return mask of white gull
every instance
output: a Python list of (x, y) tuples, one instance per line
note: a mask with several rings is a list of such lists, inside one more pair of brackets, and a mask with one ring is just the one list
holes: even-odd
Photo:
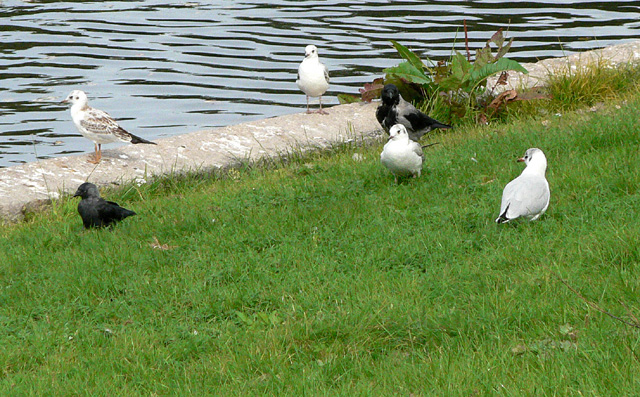
[(423, 163), (423, 152), (420, 144), (410, 139), (409, 135), (404, 125), (400, 124), (396, 124), (389, 129), (389, 140), (384, 146), (383, 150), (380, 157), (383, 165), (391, 171), (395, 178), (396, 184), (398, 181), (398, 177), (409, 176), (420, 177)]
[(542, 150), (535, 148), (530, 148), (525, 153), (523, 158), (518, 159), (519, 162), (525, 162), (526, 167), (519, 176), (506, 185), (503, 192), (499, 218), (495, 219), (497, 223), (505, 223), (511, 220), (522, 217), (531, 221), (538, 219), (546, 210), (549, 204), (550, 198), (550, 191), (548, 182), (545, 176), (547, 165), (547, 160)]
[(305, 58), (301, 63), (298, 69), (298, 77), (296, 82), (299, 88), (306, 94), (307, 104), (307, 113), (311, 113), (309, 109), (309, 97), (319, 97), (319, 109), (316, 113), (327, 114), (322, 108), (322, 96), (327, 90), (329, 86), (329, 76), (328, 71), (325, 65), (319, 61), (317, 49), (315, 45), (308, 45), (305, 49)]

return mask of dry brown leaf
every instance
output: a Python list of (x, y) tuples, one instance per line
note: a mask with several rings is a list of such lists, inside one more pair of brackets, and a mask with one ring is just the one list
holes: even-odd
[(509, 75), (507, 71), (503, 71), (500, 75), (496, 83), (496, 85), (505, 85), (507, 84), (507, 80), (509, 76)]
[(176, 247), (174, 246), (170, 246), (167, 244), (161, 244), (157, 238), (158, 237), (153, 236), (154, 242), (148, 244), (154, 249), (167, 250), (174, 248)]
[(490, 104), (488, 107), (493, 109), (496, 110), (502, 105), (514, 100), (518, 95), (518, 93), (514, 90), (507, 90), (498, 95)]
[(493, 182), (497, 179), (494, 178), (489, 180), (488, 180), (481, 183), (481, 185), (485, 185)]

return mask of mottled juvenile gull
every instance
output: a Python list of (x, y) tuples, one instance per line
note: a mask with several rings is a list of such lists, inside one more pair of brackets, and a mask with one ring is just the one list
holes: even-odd
[(507, 184), (503, 191), (500, 214), (496, 221), (498, 223), (505, 223), (517, 218), (522, 217), (531, 221), (538, 219), (546, 210), (549, 204), (550, 198), (550, 192), (549, 185), (545, 177), (547, 162), (546, 158), (542, 150), (535, 148), (530, 148), (525, 153), (524, 157), (517, 160), (520, 162), (525, 162), (526, 167), (519, 176)]
[(155, 143), (144, 139), (130, 133), (123, 129), (110, 115), (103, 111), (93, 108), (88, 105), (88, 99), (85, 93), (80, 90), (73, 90), (62, 103), (73, 103), (70, 110), (73, 121), (80, 133), (85, 137), (93, 141), (95, 146), (95, 154), (94, 159), (89, 161), (96, 164), (100, 162), (102, 156), (101, 151), (101, 145), (119, 141), (125, 142), (151, 144)]

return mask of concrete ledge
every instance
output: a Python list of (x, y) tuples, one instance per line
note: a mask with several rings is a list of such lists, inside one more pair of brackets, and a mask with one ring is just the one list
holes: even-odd
[(149, 177), (189, 171), (204, 171), (231, 165), (240, 160), (254, 160), (267, 156), (276, 156), (293, 148), (303, 151), (327, 147), (337, 143), (361, 138), (372, 139), (383, 132), (375, 117), (376, 103), (363, 104), (356, 103), (328, 108), (329, 115), (307, 114), (295, 114), (202, 131), (156, 140), (157, 145), (129, 145), (103, 151), (103, 159), (97, 166), (86, 161), (92, 154), (56, 158), (0, 169), (0, 217), (2, 223), (21, 221), (26, 212), (39, 208), (49, 200), (58, 198), (65, 193), (73, 194), (81, 183), (88, 181), (101, 185), (138, 180), (142, 182)]
[[(544, 59), (536, 63), (524, 63), (521, 65), (528, 70), (530, 74), (525, 74), (518, 72), (509, 72), (509, 76), (506, 85), (496, 87), (496, 91), (500, 91), (525, 87), (528, 88), (545, 85), (546, 80), (549, 74), (556, 73), (567, 73), (569, 70), (574, 71), (581, 67), (585, 67), (602, 62), (606, 65), (612, 66), (621, 65), (629, 63), (633, 64), (640, 62), (640, 41), (636, 41), (570, 55), (566, 57)], [(487, 87), (493, 87), (498, 77), (498, 76), (488, 79)]]
[[(158, 145), (130, 145), (103, 151), (103, 161), (97, 166), (87, 162), (88, 155), (64, 157), (46, 160), (0, 169), (0, 223), (15, 222), (24, 218), (25, 212), (40, 209), (50, 200), (59, 198), (61, 194), (74, 192), (78, 185), (86, 181), (90, 181), (99, 185), (139, 180), (143, 183), (145, 178), (189, 171), (204, 171), (231, 165), (239, 160), (254, 160), (267, 156), (276, 156), (292, 148), (303, 151), (325, 147), (352, 139), (371, 139), (382, 133), (375, 117), (377, 103), (363, 104), (340, 105), (327, 109), (330, 115), (296, 114), (283, 116), (221, 128), (201, 131), (157, 140)], [(543, 85), (549, 73), (571, 70), (604, 60), (611, 66), (640, 61), (640, 40), (564, 57), (523, 64), (530, 74), (511, 73), (506, 86), (498, 87), (503, 90)], [(489, 88), (495, 84), (496, 77), (488, 83)]]

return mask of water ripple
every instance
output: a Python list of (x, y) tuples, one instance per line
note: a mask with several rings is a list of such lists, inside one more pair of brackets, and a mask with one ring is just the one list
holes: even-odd
[(295, 85), (296, 72), (306, 44), (313, 43), (319, 46), (320, 56), (331, 71), (332, 83), (325, 103), (337, 104), (336, 93), (355, 93), (363, 83), (382, 75), (382, 70), (399, 62), (389, 40), (399, 40), (422, 56), (436, 59), (447, 56), (453, 47), (463, 50), (462, 19), (468, 20), (471, 47), (480, 47), (498, 27), (507, 27), (515, 40), (510, 56), (521, 62), (629, 41), (638, 37), (640, 9), (636, 1), (559, 0), (552, 5), (545, 1), (509, 2), (494, 0), (391, 1), (381, 0), (340, 1), (336, 0), (246, 0), (216, 2), (110, 1), (78, 2), (24, 1), (1, 1), (0, 57), (0, 167), (51, 157), (93, 151), (93, 144), (76, 133), (66, 106), (58, 104), (73, 88), (86, 90), (94, 106), (107, 111), (126, 128), (149, 139), (302, 111), (306, 101)]

